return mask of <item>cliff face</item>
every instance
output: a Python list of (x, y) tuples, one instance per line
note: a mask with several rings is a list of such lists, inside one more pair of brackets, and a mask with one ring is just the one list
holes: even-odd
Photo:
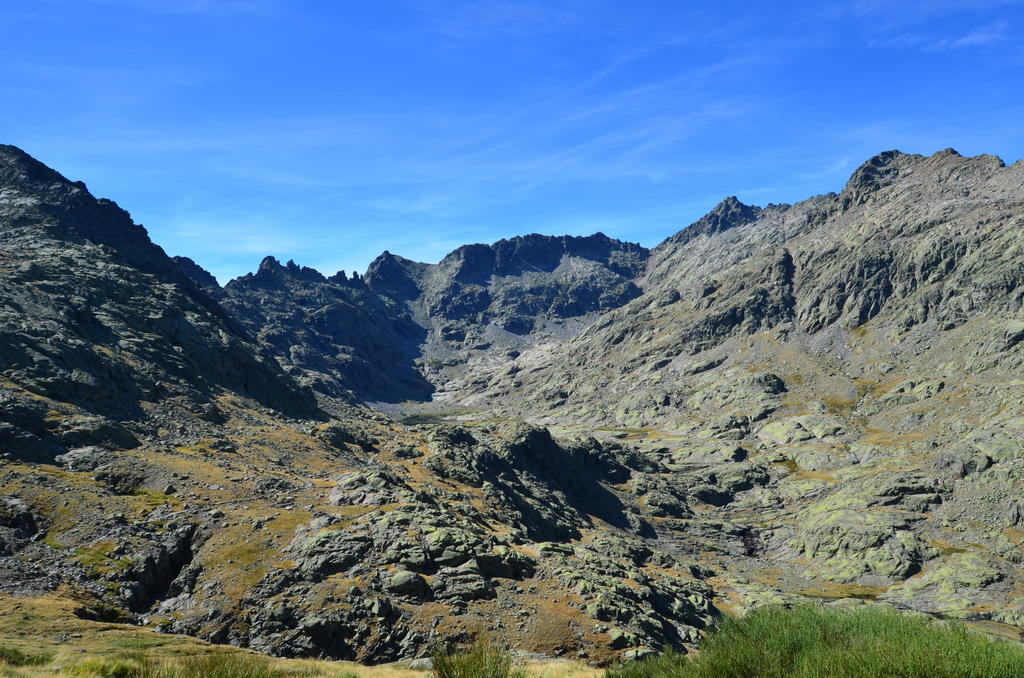
[(0, 440), (0, 594), (30, 599), (74, 594), (84, 616), (101, 614), (283, 655), (389, 660), (417, 655), (437, 640), (496, 633), (526, 650), (604, 662), (666, 646), (691, 647), (717, 615), (766, 603), (864, 597), (915, 610), (1013, 627), (1024, 625), (1020, 568), (1024, 478), (1024, 165), (944, 151), (928, 157), (886, 151), (858, 168), (843, 191), (789, 205), (749, 206), (732, 197), (652, 250), (599, 235), (583, 238), (532, 235), (459, 248), (434, 265), (384, 252), (362, 276), (330, 275), (267, 257), (257, 271), (223, 286), (189, 258), (169, 259), (123, 211), (9, 146), (0, 153)]
[(632, 244), (618, 242), (598, 234), (587, 238), (531, 235), (497, 242), (493, 245), (468, 245), (455, 250), (429, 271), (423, 282), (421, 303), (430, 319), (471, 327), (491, 323), (516, 334), (527, 334), (542, 320), (576, 317), (617, 307), (641, 293), (632, 281), (642, 270), (648, 250)]
[(353, 394), (368, 400), (426, 400), (433, 389), (413, 367), (424, 332), (399, 305), (374, 293), (359, 279), (348, 280), (343, 274), (328, 279), (311, 269), (289, 262), (285, 267), (269, 256), (262, 263), (258, 272), (230, 281), (223, 290), (223, 304), (300, 382), (307, 383), (319, 393), (338, 398)]
[(520, 352), (536, 344), (564, 340), (601, 313), (617, 307), (642, 294), (635, 281), (642, 272), (649, 253), (638, 245), (617, 241), (600, 234), (588, 237), (530, 235), (500, 241), (491, 245), (469, 245), (458, 248), (435, 265), (417, 264), (386, 253), (369, 266), (365, 280), (369, 288), (386, 298), (405, 304), (425, 333), (417, 369), (440, 390), (473, 373), (477, 366), (503, 360), (509, 353)]

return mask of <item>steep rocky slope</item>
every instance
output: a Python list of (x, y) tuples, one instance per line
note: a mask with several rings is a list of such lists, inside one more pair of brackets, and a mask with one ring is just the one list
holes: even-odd
[[(1024, 615), (1020, 567), (1024, 537), (1024, 285), (1024, 165), (946, 151), (927, 157), (885, 152), (859, 168), (843, 191), (791, 205), (746, 206), (733, 197), (652, 250), (606, 238), (530, 236), (460, 248), (435, 265), (383, 253), (361, 279), (272, 260), (222, 288), (191, 259), (168, 259), (122, 211), (8, 146), (0, 150), (0, 357), (0, 465), (0, 591), (27, 600), (72, 600), (81, 617), (124, 620), (282, 654), (382, 661), (421, 654), (433, 641), (499, 633), (524, 650), (605, 662), (668, 645), (690, 647), (717, 615), (792, 599), (871, 600), (970, 621), (985, 630), (1019, 638)], [(398, 422), (378, 409), (414, 415)]]
[[(145, 405), (155, 403), (216, 418), (210, 403), (216, 393), (233, 392), (284, 412), (313, 416), (317, 403), (256, 349), (250, 337), (214, 300), (197, 288), (129, 216), (112, 202), (93, 198), (82, 183), (73, 184), (12, 146), (0, 147), (0, 222), (4, 227), (0, 258), (0, 362), (6, 386), (0, 438), (17, 457), (48, 461), (71, 446), (97, 442), (124, 447), (136, 444), (129, 421), (148, 428), (151, 417)], [(40, 401), (42, 397), (73, 404), (78, 416), (66, 420), (53, 416)]]
[(219, 296), (226, 310), (257, 337), (300, 380), (308, 383), (320, 393), (343, 398), (349, 391), (371, 400), (429, 398), (433, 387), (412, 367), (425, 333), (403, 309), (367, 289), (359, 277), (349, 278), (342, 272), (327, 279), (315, 270), (289, 263), (285, 266), (267, 256), (257, 272), (231, 281)]
[(484, 366), (499, 362), (531, 345), (557, 343), (576, 333), (599, 313), (618, 307), (642, 294), (634, 281), (644, 267), (649, 251), (635, 244), (617, 241), (600, 234), (588, 237), (553, 237), (534, 234), (500, 241), (491, 245), (474, 244), (458, 248), (436, 265), (414, 263), (386, 252), (369, 266), (365, 280), (370, 289), (395, 302), (404, 302), (425, 332), (418, 369), (436, 385)]
[[(1019, 317), (1024, 289), (1020, 263), (1024, 170), (1020, 163), (1007, 168), (995, 157), (963, 158), (950, 150), (928, 158), (888, 152), (860, 167), (841, 194), (816, 197), (794, 206), (772, 206), (765, 210), (741, 209), (734, 199), (723, 202), (711, 214), (654, 249), (645, 278), (643, 296), (601, 318), (581, 337), (536, 362), (540, 368), (529, 379), (535, 387), (545, 381), (571, 393), (560, 410), (572, 413), (572, 383), (579, 382), (599, 397), (578, 394), (578, 401), (599, 404), (603, 395), (610, 403), (629, 391), (647, 403), (642, 407), (618, 402), (619, 414), (603, 409), (598, 415), (633, 424), (679, 414), (671, 389), (679, 381), (684, 389), (696, 364), (735, 352), (714, 350), (730, 339), (770, 334), (781, 344), (863, 370), (887, 353), (901, 366), (934, 375), (935, 363), (953, 361), (960, 367), (977, 373), (997, 362), (1012, 368), (1018, 358), (1003, 355), (1019, 342)], [(609, 383), (598, 392), (592, 390), (595, 372)], [(636, 389), (637, 372), (650, 374), (645, 388)], [(763, 358), (773, 362), (779, 356), (768, 350)], [(854, 343), (865, 349), (851, 354)]]

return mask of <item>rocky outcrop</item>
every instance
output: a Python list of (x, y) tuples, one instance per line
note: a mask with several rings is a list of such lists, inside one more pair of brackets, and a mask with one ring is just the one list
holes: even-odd
[(348, 279), (343, 273), (328, 279), (315, 270), (289, 262), (284, 266), (272, 257), (266, 257), (257, 272), (231, 281), (224, 287), (222, 303), (297, 380), (326, 395), (343, 398), (352, 394), (370, 400), (396, 401), (427, 398), (434, 388), (412, 367), (425, 333), (398, 304), (388, 301), (368, 289), (360, 279)]
[[(642, 270), (648, 251), (636, 245), (614, 241), (601, 234), (585, 238), (532, 235), (500, 241), (491, 246), (471, 245), (460, 248), (448, 255), (428, 273), (424, 282), (422, 302), (430, 318), (443, 322), (462, 323), (468, 320), (475, 324), (491, 321), (515, 334), (528, 333), (539, 319), (573, 317), (617, 307), (639, 295), (641, 291), (631, 282)], [(523, 318), (529, 325), (514, 326), (517, 318)]]
[(635, 280), (643, 271), (649, 252), (638, 245), (617, 241), (600, 234), (588, 237), (554, 237), (534, 234), (500, 241), (491, 245), (467, 245), (452, 252), (435, 265), (418, 264), (386, 252), (369, 266), (365, 279), (368, 288), (388, 299), (404, 304), (425, 333), (418, 369), (437, 388), (446, 388), (470, 371), (469, 366), (478, 361), (489, 361), (491, 357), (520, 351), (541, 342), (572, 336), (597, 314), (620, 306), (642, 294)]

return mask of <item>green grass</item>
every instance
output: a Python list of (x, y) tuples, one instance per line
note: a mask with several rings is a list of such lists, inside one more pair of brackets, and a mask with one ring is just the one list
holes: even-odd
[(434, 678), (526, 678), (526, 671), (517, 666), (512, 656), (507, 649), (488, 640), (481, 640), (466, 648), (455, 649), (450, 647), (438, 648), (431, 654), (434, 661), (433, 674)]
[(16, 648), (8, 647), (0, 647), (0, 665), (6, 665), (12, 667), (37, 666), (46, 664), (51, 660), (51, 655), (33, 654), (26, 653)]
[(701, 651), (692, 660), (674, 653), (608, 670), (607, 678), (1018, 678), (1024, 675), (1024, 648), (1019, 644), (991, 639), (954, 623), (942, 624), (920, 616), (903, 614), (886, 608), (868, 607), (847, 611), (806, 604), (792, 609), (761, 608), (740, 619), (728, 619), (701, 644)]
[(142, 652), (128, 652), (112, 659), (97, 659), (86, 661), (72, 668), (71, 674), (93, 678), (306, 678), (319, 674), (283, 670), (273, 667), (269, 658), (239, 653), (212, 653), (184, 658), (176, 661), (155, 662)]
[(122, 571), (132, 565), (132, 560), (128, 558), (116, 558), (112, 555), (117, 545), (111, 539), (93, 545), (76, 549), (76, 555), (79, 562), (90, 574), (97, 577)]
[(688, 664), (686, 656), (670, 650), (660, 655), (640, 661), (627, 664), (605, 672), (609, 678), (667, 678), (677, 676), (686, 676), (691, 675), (687, 671), (692, 667), (692, 663)]

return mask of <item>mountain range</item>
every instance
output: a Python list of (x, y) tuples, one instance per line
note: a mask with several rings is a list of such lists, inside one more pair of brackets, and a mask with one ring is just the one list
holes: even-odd
[(10, 145), (0, 148), (0, 597), (70, 605), (81, 619), (132, 623), (285, 656), (318, 656), (376, 663), (423, 655), (435, 643), (497, 634), (524, 651), (603, 664), (672, 646), (687, 650), (719, 616), (811, 598), (837, 605), (882, 604), (968, 622), (988, 632), (1021, 638), (1024, 610), (1024, 164), (944, 150), (928, 157), (887, 150), (859, 166), (842, 190), (789, 205), (748, 206), (732, 196), (652, 249), (610, 238), (530, 235), (458, 248), (433, 265), (383, 252), (362, 275), (322, 272), (271, 257), (223, 287), (194, 260), (169, 256), (122, 210)]

